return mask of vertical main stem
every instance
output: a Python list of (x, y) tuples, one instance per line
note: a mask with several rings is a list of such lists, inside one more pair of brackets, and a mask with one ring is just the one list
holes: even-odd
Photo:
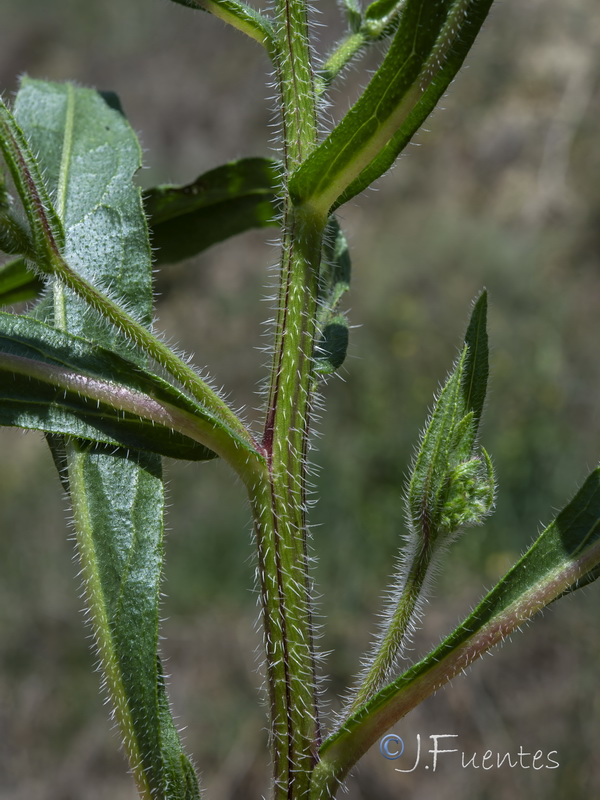
[[(318, 284), (322, 239), (327, 219), (307, 208), (293, 207), (285, 185), (281, 259), (273, 357), (263, 442), (267, 463), (264, 474), (248, 487), (255, 520), (259, 560), (259, 577), (263, 606), (271, 723), (275, 800), (306, 800), (320, 739), (316, 697), (315, 671), (307, 549), (306, 504), (306, 459), (311, 411), (311, 385)], [(306, 0), (278, 0), (275, 12), (276, 41), (275, 64), (280, 99), (286, 178), (307, 156), (317, 143), (316, 102), (308, 36)]]
[(307, 7), (306, 0), (277, 0), (275, 12), (276, 36), (278, 47), (275, 59), (276, 78), (281, 106), (282, 137), (284, 152), (284, 165), (287, 176), (304, 161), (316, 144), (317, 130), (316, 96), (308, 33)]
[(306, 454), (311, 412), (312, 361), (317, 303), (317, 279), (325, 220), (305, 216), (299, 209), (291, 209), (291, 224), (284, 233), (280, 306), (270, 392), (263, 442), (267, 463), (264, 478), (249, 488), (256, 523), (261, 591), (263, 600), (268, 679), (271, 705), (273, 762), (276, 800), (299, 800), (307, 797), (311, 773), (320, 741), (316, 696), (315, 673), (307, 547), (306, 504)]

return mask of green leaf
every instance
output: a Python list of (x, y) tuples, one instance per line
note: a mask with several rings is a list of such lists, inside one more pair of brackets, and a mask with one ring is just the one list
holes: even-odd
[(173, 0), (174, 2), (189, 8), (207, 11), (262, 44), (270, 51), (273, 46), (273, 35), (271, 21), (266, 17), (247, 4), (236, 0)]
[(461, 66), (490, 8), (492, 0), (406, 0), (399, 26), (384, 60), (359, 99), (331, 133), (292, 174), (288, 190), (297, 205), (307, 204), (323, 213), (330, 212), (366, 188), (389, 168), (432, 110)]
[(317, 327), (320, 333), (315, 350), (315, 371), (320, 374), (332, 374), (344, 363), (348, 345), (349, 332), (347, 318), (337, 310), (343, 295), (349, 288), (351, 269), (349, 250), (345, 237), (336, 219), (332, 217), (329, 221), (324, 238), (324, 245), (319, 278), (319, 285)]
[(347, 319), (344, 315), (338, 315), (325, 325), (316, 347), (315, 364), (315, 369), (318, 374), (332, 374), (342, 366), (346, 356), (349, 338), (349, 331)]
[[(152, 303), (148, 274), (151, 254), (139, 190), (131, 183), (140, 163), (139, 145), (124, 116), (109, 108), (97, 91), (80, 89), (68, 84), (54, 84), (25, 78), (14, 102), (14, 115), (27, 140), (22, 152), (30, 149), (37, 154), (38, 164), (32, 167), (32, 173), (42, 171), (48, 201), (58, 217), (65, 239), (62, 254), (72, 270), (96, 286), (110, 288), (122, 306), (134, 310), (138, 321), (149, 327), (152, 317)], [(55, 304), (56, 325), (64, 328), (68, 318), (68, 331), (108, 347), (133, 354), (133, 349), (123, 343), (123, 337), (107, 327), (104, 321), (94, 319), (85, 303), (70, 290), (60, 289), (61, 297)], [(43, 124), (39, 123), (42, 108)]]
[(143, 196), (145, 210), (148, 216), (152, 242), (157, 264), (178, 261), (192, 256), (221, 241), (250, 229), (277, 225), (276, 201), (280, 182), (279, 168), (276, 161), (263, 158), (246, 158), (223, 165), (202, 175), (192, 183), (185, 186), (164, 185), (146, 191)]
[(0, 266), (0, 307), (31, 299), (40, 296), (44, 288), (44, 282), (28, 269), (24, 258), (16, 258)]
[(484, 291), (475, 304), (465, 338), (463, 350), (437, 400), (423, 435), (411, 474), (407, 498), (408, 517), (412, 531), (427, 550), (433, 550), (439, 541), (446, 541), (463, 526), (480, 524), (493, 507), (495, 483), (490, 458), (484, 450), (482, 459), (475, 455), (476, 438), (485, 399), (488, 374), (488, 347), (486, 327), (487, 295)]
[[(92, 340), (108, 343), (111, 348), (118, 348), (140, 363), (147, 357), (154, 359), (215, 418), (221, 421), (217, 437), (203, 442), (227, 460), (245, 481), (253, 481), (264, 462), (251, 433), (238, 416), (198, 373), (149, 330), (152, 300), (140, 283), (140, 268), (149, 262), (149, 246), (145, 221), (141, 215), (141, 193), (131, 185), (132, 174), (127, 169), (127, 154), (139, 159), (139, 149), (134, 153), (119, 145), (120, 126), (128, 125), (121, 113), (106, 105), (100, 94), (88, 92), (114, 114), (113, 125), (94, 126), (86, 158), (77, 152), (80, 117), (75, 112), (74, 87), (66, 87), (70, 90), (64, 131), (54, 129), (57, 120), (51, 119), (43, 130), (36, 128), (35, 113), (17, 106), (26, 90), (22, 89), (17, 98), (16, 111), (22, 115), (32, 142), (48, 163), (39, 164), (19, 123), (6, 107), (0, 103), (0, 142), (7, 162), (13, 171), (16, 184), (35, 236), (35, 266), (42, 272), (54, 277), (54, 308), (44, 299), (42, 308), (31, 312), (39, 319), (64, 329), (67, 317)], [(79, 170), (82, 183), (74, 203), (69, 204), (72, 175), (54, 164), (55, 156), (63, 157), (65, 152), (75, 166), (75, 178)], [(56, 116), (55, 98), (37, 98), (45, 102), (49, 117)], [(104, 172), (112, 177), (102, 196), (101, 182), (96, 178)], [(94, 110), (80, 103), (84, 118), (88, 110), (92, 119)], [(104, 130), (106, 140), (97, 145), (98, 132)], [(67, 243), (62, 218), (70, 228)], [(135, 219), (143, 221), (143, 237)], [(129, 195), (120, 193), (124, 185), (129, 187)], [(77, 205), (81, 205), (82, 217), (77, 217)], [(48, 185), (41, 176), (43, 170), (48, 177)]]
[(464, 342), (468, 349), (461, 384), (465, 411), (473, 412), (476, 432), (478, 429), (485, 401), (489, 371), (487, 323), (487, 292), (483, 291), (475, 303), (471, 315)]
[(0, 192), (0, 251), (10, 255), (20, 255), (22, 254), (33, 255), (33, 244), (27, 230), (22, 221), (12, 214), (12, 208), (8, 205), (3, 206), (3, 199)]
[[(92, 344), (83, 338), (62, 332), (31, 316), (18, 316), (0, 312), (0, 372), (37, 381), (37, 395), (31, 392), (31, 411), (37, 402), (52, 403), (52, 415), (61, 406), (76, 409), (92, 423), (96, 420), (101, 429), (95, 434), (91, 429), (85, 437), (95, 441), (103, 441), (101, 434), (109, 426), (116, 441), (124, 446), (134, 446), (130, 437), (135, 430), (142, 448), (173, 457), (200, 460), (215, 458), (215, 453), (204, 444), (224, 436), (235, 436), (220, 419), (180, 390), (141, 365), (111, 350)], [(129, 431), (125, 425), (120, 433), (117, 421), (123, 419), (123, 414), (136, 415), (137, 419), (130, 420)], [(255, 453), (244, 440), (240, 439), (236, 443), (240, 450)], [(54, 428), (37, 424), (30, 427), (53, 432)], [(158, 442), (153, 446), (151, 431), (154, 425)], [(9, 397), (8, 383), (0, 396)], [(46, 419), (44, 409), (40, 407), (41, 420)]]
[(22, 203), (29, 230), (23, 231), (21, 236), (15, 230), (16, 220), (7, 213), (7, 198), (5, 194), (2, 200), (3, 210), (1, 223), (3, 230), (3, 239), (8, 239), (11, 254), (14, 254), (12, 245), (22, 245), (36, 262), (39, 268), (45, 271), (49, 271), (46, 266), (59, 251), (64, 242), (64, 233), (60, 219), (55, 209), (40, 171), (40, 165), (32, 153), (26, 137), (0, 96), (0, 149)]
[[(264, 460), (256, 447), (253, 436), (239, 417), (196, 371), (149, 330), (152, 296), (146, 297), (138, 284), (139, 270), (124, 264), (126, 258), (150, 257), (147, 230), (144, 220), (144, 237), (139, 241), (139, 228), (130, 218), (132, 211), (139, 213), (141, 201), (139, 191), (131, 186), (131, 175), (124, 167), (131, 152), (126, 144), (119, 150), (119, 125), (127, 125), (122, 113), (106, 105), (100, 94), (89, 92), (116, 116), (114, 125), (94, 126), (94, 133), (89, 139), (89, 158), (80, 158), (75, 146), (81, 118), (73, 113), (74, 103), (70, 101), (64, 131), (57, 129), (53, 118), (43, 130), (36, 128), (35, 112), (18, 106), (25, 92), (22, 88), (15, 103), (15, 113), (23, 117), (23, 126), (0, 101), (0, 143), (34, 233), (35, 266), (42, 272), (56, 277), (54, 315), (45, 303), (41, 318), (64, 329), (67, 315), (92, 340), (103, 341), (130, 353), (130, 358), (151, 357), (206, 408), (222, 421), (222, 437), (205, 443), (226, 459), (246, 482), (254, 480), (256, 469), (261, 470)], [(82, 206), (83, 217), (68, 219), (73, 209), (67, 204), (70, 175), (63, 174), (64, 161), (57, 167), (54, 161), (65, 153), (81, 173), (83, 184), (76, 199)], [(129, 199), (136, 198), (115, 211), (110, 202), (121, 202), (120, 189), (124, 184), (130, 187)], [(102, 184), (95, 178), (104, 170), (113, 176), (103, 197), (96, 195)], [(49, 117), (56, 116), (54, 98), (39, 98), (46, 101)], [(50, 164), (37, 163), (28, 139)], [(71, 228), (69, 241), (65, 242), (63, 219)], [(106, 139), (97, 147), (97, 133), (103, 130)], [(239, 449), (240, 440), (245, 443), (244, 452)], [(252, 450), (253, 458), (247, 459), (247, 450)], [(123, 184), (118, 179), (122, 177), (130, 182)], [(88, 112), (83, 102), (83, 117)], [(118, 300), (113, 299), (116, 286)]]
[(93, 345), (80, 338), (60, 332), (33, 318), (0, 313), (0, 424), (63, 434), (92, 441), (145, 450), (167, 456), (192, 460), (214, 459), (215, 453), (199, 442), (204, 440), (202, 417), (209, 426), (220, 423), (209, 418), (202, 408), (165, 381), (115, 353)]
[[(164, 499), (159, 456), (132, 451), (90, 452), (88, 446), (62, 437), (52, 445), (66, 466), (65, 478), (69, 485), (87, 598), (106, 682), (119, 722), (132, 770), (142, 797), (164, 800), (190, 800), (199, 796), (198, 786), (166, 708), (163, 676), (157, 661), (159, 583), (161, 573)], [(109, 107), (97, 91), (25, 79), (15, 101), (15, 118), (37, 156), (50, 201), (64, 231), (64, 255), (72, 270), (96, 285), (107, 286), (142, 324), (150, 326), (152, 311), (151, 264), (149, 240), (139, 191), (131, 182), (142, 161), (139, 145), (123, 115)], [(54, 325), (67, 333), (81, 336), (146, 366), (124, 337), (95, 316), (80, 297), (56, 282), (54, 290)], [(20, 152), (29, 150), (24, 142)]]
[(161, 569), (163, 556), (163, 522), (164, 500), (160, 461), (155, 455), (110, 450), (91, 452), (81, 444), (67, 444), (64, 456), (86, 594), (103, 671), (120, 726), (125, 746), (141, 796), (158, 800), (194, 800), (200, 796), (193, 768), (184, 753), (168, 707), (161, 664), (157, 656)]
[(316, 769), (311, 800), (327, 798), (326, 787), (335, 785), (382, 734), (427, 697), (463, 671), (485, 652), (509, 636), (537, 613), (568, 590), (587, 583), (599, 576), (600, 554), (600, 468), (596, 468), (589, 476), (580, 490), (519, 561), (485, 597), (470, 615), (430, 654), (377, 694), (321, 746), (321, 762)]
[[(145, 191), (143, 195), (144, 208), (148, 218), (155, 263), (161, 265), (191, 257), (219, 242), (250, 229), (276, 225), (278, 216), (277, 205), (280, 178), (278, 161), (262, 158), (247, 158), (223, 165), (202, 175), (192, 183), (184, 186), (163, 185)], [(0, 307), (40, 296), (45, 284), (31, 270), (24, 259), (18, 258), (0, 266)]]
[[(212, 451), (165, 426), (158, 425), (149, 416), (145, 418), (131, 412), (123, 411), (118, 414), (108, 405), (82, 397), (74, 392), (58, 392), (55, 386), (36, 377), (31, 377), (25, 365), (20, 373), (0, 356), (0, 373), (3, 385), (0, 391), (0, 425), (18, 427), (29, 430), (39, 430), (47, 433), (64, 435), (95, 443), (138, 449), (174, 458), (190, 460), (208, 460), (216, 456)], [(115, 387), (107, 384), (107, 393)], [(74, 381), (81, 379), (81, 375), (75, 375)], [(34, 368), (39, 365), (34, 361)]]
[(484, 292), (475, 303), (462, 352), (436, 402), (412, 467), (406, 499), (407, 536), (392, 587), (389, 591), (388, 607), (378, 635), (370, 653), (362, 659), (364, 668), (346, 713), (351, 715), (368, 701), (389, 679), (405, 646), (407, 634), (418, 626), (419, 610), (425, 588), (429, 583), (436, 557), (464, 527), (480, 524), (493, 508), (495, 489), (494, 471), (488, 454), (482, 449), (481, 457), (475, 454), (476, 436), (484, 400), (488, 373), (488, 355), (486, 325), (487, 298)]
[(374, 0), (366, 9), (364, 14), (365, 26), (373, 36), (375, 34), (382, 35), (391, 22), (401, 14), (406, 4), (406, 0)]

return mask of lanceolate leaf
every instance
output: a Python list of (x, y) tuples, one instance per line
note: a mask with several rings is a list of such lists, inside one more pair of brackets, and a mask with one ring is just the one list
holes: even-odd
[(159, 186), (145, 192), (143, 197), (145, 210), (148, 215), (152, 243), (157, 264), (177, 261), (188, 258), (221, 241), (252, 228), (269, 226), (277, 224), (276, 201), (280, 180), (277, 162), (263, 158), (248, 158), (226, 164), (202, 175), (191, 184), (184, 186)]
[[(157, 655), (159, 586), (161, 574), (164, 500), (159, 456), (130, 452), (89, 452), (89, 446), (63, 439), (53, 450), (64, 448), (65, 475), (70, 491), (87, 596), (101, 662), (137, 785), (143, 797), (154, 800), (190, 800), (199, 796), (197, 782), (165, 708), (164, 682)], [(64, 255), (71, 267), (87, 280), (113, 288), (114, 293), (143, 324), (150, 326), (152, 305), (150, 246), (139, 192), (131, 181), (140, 164), (140, 146), (123, 116), (109, 107), (97, 92), (76, 87), (25, 80), (15, 102), (15, 116), (36, 155), (65, 233)], [(133, 355), (121, 337), (94, 317), (81, 299), (58, 284), (54, 290), (54, 326), (100, 343), (124, 356)]]
[(454, 534), (463, 524), (478, 524), (492, 508), (494, 494), (494, 478), (490, 460), (484, 450), (483, 461), (475, 456), (476, 438), (486, 393), (488, 373), (488, 348), (486, 327), (487, 297), (485, 291), (475, 304), (465, 338), (463, 351), (439, 395), (423, 435), (412, 470), (407, 497), (408, 516), (413, 530), (428, 549), (435, 546), (437, 540)]
[(192, 766), (183, 752), (167, 703), (162, 668), (157, 655), (160, 576), (163, 556), (163, 526), (164, 501), (160, 461), (155, 455), (110, 450), (91, 452), (79, 443), (66, 446), (68, 481), (84, 582), (104, 674), (121, 728), (125, 746), (141, 796), (150, 800), (194, 800), (199, 797), (197, 780)]
[[(146, 274), (150, 260), (150, 247), (142, 210), (140, 191), (131, 183), (139, 162), (139, 146), (123, 116), (108, 106), (96, 91), (79, 89), (69, 84), (60, 85), (25, 79), (14, 103), (14, 116), (25, 136), (30, 148), (37, 156), (38, 164), (31, 172), (43, 172), (43, 186), (52, 204), (47, 216), (58, 216), (65, 238), (63, 255), (70, 268), (96, 286), (110, 287), (120, 304), (135, 312), (138, 321), (148, 326), (152, 317), (152, 302)], [(92, 315), (86, 305), (71, 290), (61, 290), (60, 302), (55, 302), (56, 326), (106, 346), (123, 347), (123, 338)], [(40, 107), (44, 113), (44, 125), (40, 124)]]
[(134, 388), (135, 381), (119, 382), (67, 367), (59, 361), (38, 353), (39, 344), (6, 337), (0, 333), (0, 424), (63, 434), (96, 442), (141, 449), (167, 456), (192, 460), (207, 460), (215, 457), (215, 453), (196, 440), (205, 438), (197, 423), (197, 418), (189, 414), (189, 400), (176, 404), (164, 399), (172, 393), (157, 383), (158, 392), (154, 396)]
[(475, 304), (461, 354), (438, 397), (424, 432), (412, 467), (406, 499), (407, 537), (402, 558), (389, 595), (388, 611), (370, 655), (363, 660), (365, 667), (348, 712), (350, 714), (365, 704), (388, 680), (406, 643), (407, 634), (416, 624), (425, 586), (430, 580), (434, 558), (464, 527), (480, 524), (493, 508), (495, 481), (491, 461), (484, 449), (480, 457), (475, 454), (476, 435), (485, 396), (488, 367), (486, 320), (487, 299), (485, 291)]
[(465, 413), (472, 412), (474, 417), (476, 431), (479, 425), (485, 401), (489, 371), (487, 323), (487, 291), (483, 292), (474, 304), (469, 324), (465, 336), (464, 342), (468, 349), (461, 385)]
[[(212, 451), (153, 419), (160, 414), (162, 408), (145, 397), (129, 399), (126, 395), (121, 406), (136, 405), (139, 413), (123, 410), (118, 413), (108, 403), (84, 397), (75, 391), (59, 390), (51, 380), (60, 380), (50, 369), (40, 369), (41, 363), (24, 360), (20, 363), (0, 355), (0, 425), (42, 431), (52, 434), (62, 434), (91, 442), (144, 450), (161, 455), (188, 460), (206, 460), (216, 457)], [(83, 379), (79, 373), (66, 374), (62, 370), (59, 377), (75, 384)], [(108, 394), (116, 389), (113, 384), (94, 385), (94, 390)], [(40, 374), (51, 373), (48, 381), (36, 377)], [(147, 415), (143, 416), (143, 406), (150, 406)]]
[(290, 193), (297, 204), (307, 203), (326, 214), (366, 188), (389, 168), (432, 110), (461, 66), (489, 10), (492, 0), (407, 0), (402, 12), (402, 21), (383, 62), (360, 98), (337, 126), (292, 175), (289, 184)]
[(323, 253), (319, 279), (319, 296), (318, 324), (321, 326), (329, 320), (336, 312), (341, 299), (345, 292), (349, 289), (351, 274), (351, 263), (348, 245), (345, 237), (335, 217), (331, 217), (328, 223), (324, 239)]
[[(61, 331), (31, 317), (17, 316), (0, 312), (0, 375), (12, 377), (3, 379), (0, 390), (0, 401), (7, 401), (5, 409), (0, 404), (0, 424), (34, 428), (50, 432), (74, 435), (94, 441), (119, 443), (173, 457), (200, 460), (214, 458), (216, 454), (205, 446), (206, 442), (224, 435), (234, 436), (221, 421), (179, 390), (148, 370), (113, 351), (92, 344), (84, 339)], [(15, 403), (21, 397), (23, 404), (21, 413)], [(238, 448), (247, 449), (247, 444), (238, 439)], [(67, 411), (77, 412), (69, 423)]]
[(317, 767), (311, 800), (326, 798), (325, 787), (336, 785), (360, 757), (383, 733), (423, 700), (460, 673), (485, 652), (511, 634), (539, 611), (567, 591), (588, 583), (599, 575), (600, 555), (600, 469), (595, 469), (571, 501), (545, 530), (522, 558), (486, 596), (472, 613), (429, 655), (376, 695), (344, 724), (342, 728), (325, 742), (321, 749), (321, 762)]

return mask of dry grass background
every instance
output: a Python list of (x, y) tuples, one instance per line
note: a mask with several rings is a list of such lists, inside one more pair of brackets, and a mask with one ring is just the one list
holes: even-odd
[[(492, 382), (483, 440), (495, 459), (501, 488), (497, 513), (484, 530), (472, 531), (453, 549), (414, 647), (422, 653), (454, 624), (509, 565), (597, 462), (600, 454), (599, 263), (600, 180), (598, 53), (600, 21), (591, 0), (499, 1), (468, 63), (439, 110), (392, 173), (341, 213), (353, 249), (352, 343), (342, 380), (329, 382), (316, 457), (321, 500), (313, 513), (322, 617), (330, 702), (348, 681), (366, 644), (401, 533), (400, 495), (407, 459), (433, 392), (455, 354), (471, 298), (486, 284), (491, 294)], [(2, 430), (0, 445), (0, 800), (133, 800), (136, 795), (109, 725), (85, 635), (77, 575), (64, 519), (65, 503), (40, 436)], [(0, 9), (0, 87), (13, 92), (19, 73), (117, 90), (147, 153), (141, 183), (182, 181), (238, 155), (270, 154), (273, 114), (264, 80), (268, 66), (257, 47), (212, 18), (159, 0), (53, 1), (3, 0)], [(600, 794), (600, 726), (598, 586), (563, 601), (396, 727), (409, 743), (433, 733), (458, 733), (464, 751), (558, 750), (559, 770), (462, 770), (446, 762), (435, 775), (422, 769), (402, 777), (373, 750), (350, 782), (351, 800), (505, 800), (576, 800)], [(256, 604), (247, 508), (223, 465), (168, 465), (170, 501), (163, 630), (173, 703), (211, 799), (255, 800), (266, 792), (264, 713), (258, 702)], [(263, 362), (266, 268), (276, 258), (267, 236), (255, 231), (158, 275), (160, 325), (218, 379), (253, 419)], [(338, 15), (334, 2), (319, 2), (319, 21), (333, 24)], [(361, 66), (349, 75), (350, 95), (367, 79)], [(350, 102), (339, 89), (331, 112), (338, 115)], [(318, 28), (323, 47), (340, 32)]]

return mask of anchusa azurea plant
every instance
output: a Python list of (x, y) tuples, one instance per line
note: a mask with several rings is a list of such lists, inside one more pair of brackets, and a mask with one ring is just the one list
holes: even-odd
[[(140, 148), (115, 95), (25, 77), (13, 102), (0, 102), (0, 147), (4, 168), (0, 182), (0, 249), (8, 256), (0, 270), (0, 297), (4, 306), (33, 299), (25, 314), (0, 313), (0, 424), (43, 431), (70, 501), (86, 598), (104, 678), (140, 796), (151, 800), (187, 800), (204, 797), (171, 715), (158, 648), (159, 597), (163, 555), (163, 457), (197, 461), (224, 458), (246, 490), (254, 522), (258, 586), (262, 607), (273, 799), (324, 800), (335, 796), (356, 762), (394, 723), (553, 600), (597, 578), (600, 561), (600, 472), (596, 470), (518, 562), (440, 646), (403, 672), (398, 667), (434, 572), (460, 531), (482, 523), (493, 510), (496, 490), (492, 461), (478, 438), (488, 379), (487, 296), (484, 290), (474, 301), (462, 348), (432, 406), (411, 465), (404, 496), (406, 535), (384, 616), (359, 673), (328, 727), (320, 710), (320, 666), (314, 649), (313, 590), (308, 551), (307, 455), (319, 385), (345, 362), (349, 325), (341, 304), (350, 282), (350, 256), (335, 210), (383, 176), (427, 118), (460, 68), (489, 11), (491, 0), (375, 0), (363, 8), (356, 0), (343, 2), (348, 32), (330, 53), (318, 58), (311, 41), (306, 0), (275, 0), (267, 15), (238, 0), (179, 0), (182, 5), (210, 12), (253, 39), (272, 61), (281, 133), (281, 159), (248, 158), (221, 165), (185, 186), (160, 186), (141, 193), (132, 180), (140, 167)], [(179, 261), (250, 227), (279, 226), (281, 247), (273, 338), (261, 430), (251, 429), (191, 363), (169, 348), (153, 328), (152, 268)], [(378, 68), (342, 120), (325, 133), (319, 112), (334, 84), (342, 83), (346, 67), (374, 44), (386, 48)]]

